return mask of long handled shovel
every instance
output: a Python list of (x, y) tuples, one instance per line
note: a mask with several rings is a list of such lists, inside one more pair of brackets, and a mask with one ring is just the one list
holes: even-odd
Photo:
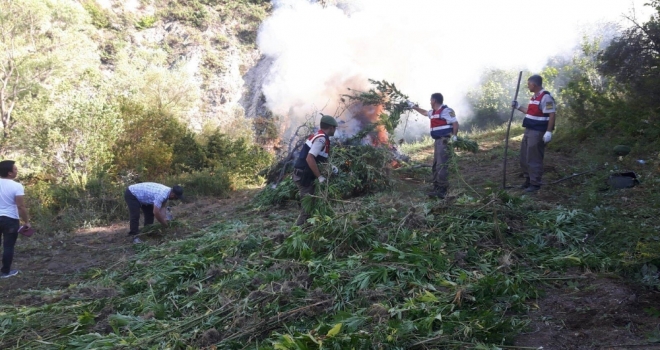
[[(513, 117), (516, 109), (512, 106), (511, 116), (508, 123), (506, 135), (504, 155), (503, 172), (503, 180), (502, 189), (506, 189), (507, 162), (508, 151), (509, 139), (510, 129)], [(517, 100), (518, 95), (523, 71), (520, 71), (516, 91), (514, 101)]]

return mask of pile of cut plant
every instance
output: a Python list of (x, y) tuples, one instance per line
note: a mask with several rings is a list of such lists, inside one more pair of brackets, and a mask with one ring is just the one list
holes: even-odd
[[(333, 199), (345, 199), (389, 189), (392, 183), (390, 175), (390, 171), (394, 155), (388, 148), (365, 145), (339, 145), (332, 148), (330, 163), (321, 164), (319, 169), (328, 179), (328, 183), (316, 186), (324, 190), (318, 192), (326, 195)], [(281, 181), (268, 185), (255, 199), (255, 204), (266, 208), (273, 204), (281, 204), (291, 200), (297, 200), (298, 195), (296, 186), (292, 180), (290, 173), (294, 168), (290, 165), (284, 173)], [(339, 169), (337, 174), (332, 173), (331, 165), (335, 165)]]
[[(515, 335), (523, 331), (528, 321), (523, 316), (538, 295), (535, 283), (556, 277), (547, 271), (558, 271), (571, 266), (606, 267), (612, 264), (597, 246), (583, 239), (598, 227), (598, 220), (586, 212), (561, 208), (540, 210), (532, 203), (494, 192), (482, 198), (460, 197), (450, 208), (441, 202), (421, 200), (414, 204), (400, 200), (402, 193), (394, 191), (340, 202), (326, 201), (333, 212), (315, 215), (306, 229), (290, 227), (297, 213), (256, 215), (253, 210), (177, 241), (171, 241), (158, 246), (139, 246), (135, 259), (122, 269), (98, 269), (87, 272), (82, 282), (59, 289), (22, 291), (18, 303), (0, 306), (1, 348), (58, 349), (178, 349), (195, 348), (242, 349), (350, 349), (459, 348), (478, 346), (482, 348), (511, 344)], [(288, 234), (284, 241), (273, 240), (264, 232)]]

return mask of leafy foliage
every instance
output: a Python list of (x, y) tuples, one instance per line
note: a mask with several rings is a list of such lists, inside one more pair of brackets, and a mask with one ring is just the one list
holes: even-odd
[(157, 20), (158, 19), (154, 16), (147, 15), (139, 19), (135, 24), (135, 25), (137, 29), (147, 29), (153, 27)]
[(50, 88), (70, 78), (76, 79), (88, 69), (92, 68), (96, 64), (95, 45), (86, 34), (89, 29), (84, 11), (73, 3), (66, 1), (52, 0), (42, 1), (31, 0), (27, 1), (4, 1), (0, 2), (0, 41), (0, 119), (3, 129), (2, 146), (6, 145), (9, 141), (10, 132), (25, 115), (21, 112), (28, 108), (24, 102), (42, 102), (36, 96), (48, 99), (54, 91)]
[(628, 18), (634, 24), (624, 31), (614, 40), (602, 54), (599, 68), (604, 74), (613, 76), (619, 81), (630, 87), (636, 94), (647, 97), (646, 101), (656, 101), (660, 96), (660, 85), (654, 77), (658, 75), (658, 68), (660, 61), (660, 1), (654, 0), (645, 5), (653, 7), (656, 11), (648, 22), (639, 24), (635, 18)]
[[(509, 120), (511, 109), (510, 104), (515, 94), (518, 72), (498, 69), (490, 69), (482, 74), (481, 81), (481, 85), (467, 92), (467, 99), (474, 114), (467, 127), (472, 126), (482, 129), (497, 125)], [(522, 82), (518, 100), (522, 102), (526, 99), (527, 94), (525, 90), (524, 82)]]
[(408, 108), (406, 101), (409, 97), (404, 94), (396, 87), (394, 83), (390, 83), (384, 80), (380, 81), (369, 79), (369, 82), (376, 86), (365, 92), (356, 92), (350, 95), (342, 95), (352, 102), (359, 102), (365, 105), (380, 106), (389, 113), (380, 115), (379, 125), (383, 125), (391, 136), (401, 121), (401, 116)]
[[(332, 174), (329, 164), (321, 165), (319, 169), (329, 180), (327, 184), (317, 185), (317, 193), (323, 200), (317, 200), (313, 197), (303, 199), (302, 205), (311, 212), (320, 211), (326, 214), (331, 214), (330, 202), (341, 199), (346, 199), (370, 193), (374, 193), (391, 188), (392, 183), (389, 166), (393, 159), (391, 151), (386, 148), (367, 145), (340, 145), (332, 147), (330, 163), (338, 167), (340, 173)], [(286, 179), (275, 187), (267, 186), (254, 200), (255, 205), (261, 207), (284, 203), (297, 197), (298, 191), (289, 174)]]
[[(598, 226), (598, 218), (583, 212), (558, 207), (542, 210), (522, 200), (501, 201), (496, 193), (484, 202), (464, 202), (442, 210), (433, 202), (422, 202), (409, 206), (390, 195), (368, 197), (358, 202), (333, 204), (334, 217), (316, 215), (309, 230), (296, 229), (280, 245), (262, 234), (265, 227), (277, 230), (288, 230), (288, 217), (275, 217), (275, 225), (253, 217), (243, 216), (213, 226), (184, 240), (168, 242), (158, 247), (144, 247), (138, 250), (136, 259), (122, 270), (90, 274), (84, 283), (69, 290), (69, 297), (47, 305), (8, 309), (0, 315), (4, 342), (20, 335), (34, 348), (51, 346), (34, 341), (33, 335), (21, 331), (28, 328), (50, 343), (74, 348), (149, 347), (198, 347), (241, 348), (247, 346), (281, 349), (359, 348), (406, 348), (420, 346), (458, 348), (479, 345), (507, 345), (528, 323), (519, 315), (538, 294), (533, 282), (544, 279), (547, 268), (560, 269), (575, 266), (602, 268), (607, 262), (597, 244), (583, 241), (581, 236)], [(78, 292), (83, 288), (97, 288), (116, 285), (117, 297), (89, 299)], [(505, 222), (512, 218), (528, 218), (531, 230), (520, 229), (498, 239), (497, 230), (508, 230)], [(543, 241), (564, 232), (565, 241)], [(575, 233), (567, 228), (580, 227)]]
[(109, 14), (99, 6), (95, 0), (86, 0), (81, 2), (84, 9), (88, 12), (92, 20), (92, 24), (96, 27), (100, 29), (107, 28), (110, 26), (110, 21)]
[(452, 143), (452, 147), (456, 149), (467, 151), (474, 153), (478, 152), (479, 147), (477, 142), (473, 140), (471, 140), (465, 137), (457, 137), (457, 140)]
[[(171, 172), (173, 168), (174, 147), (178, 140), (185, 141), (187, 137), (187, 128), (173, 116), (167, 113), (147, 109), (143, 106), (126, 100), (121, 107), (121, 117), (124, 123), (124, 132), (116, 143), (114, 152), (116, 153), (114, 164), (117, 169), (121, 169), (122, 173), (133, 171), (137, 172), (138, 177), (142, 179), (154, 179), (157, 175)], [(191, 158), (192, 168), (199, 164), (201, 155), (193, 153)]]
[(71, 185), (78, 185), (82, 187), (86, 186), (86, 179), (94, 177), (98, 172), (103, 170), (113, 159), (112, 146), (123, 132), (122, 121), (115, 106), (96, 99), (88, 99), (81, 100), (76, 97), (69, 99), (69, 103), (56, 112), (55, 119), (44, 136), (47, 137), (50, 168), (44, 170), (54, 175), (68, 180)]
[(167, 12), (165, 15), (166, 18), (183, 22), (199, 28), (200, 30), (204, 30), (208, 27), (209, 17), (209, 13), (203, 4), (198, 0), (187, 1), (179, 0), (167, 0)]
[(274, 185), (268, 186), (257, 195), (253, 201), (255, 205), (260, 207), (267, 206), (265, 207), (283, 204), (288, 201), (298, 199), (298, 189), (290, 176), (275, 186)]

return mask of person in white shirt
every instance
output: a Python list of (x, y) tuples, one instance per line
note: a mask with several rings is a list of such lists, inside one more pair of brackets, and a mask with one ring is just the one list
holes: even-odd
[[(139, 232), (140, 209), (144, 214), (144, 227), (153, 224), (155, 218), (165, 227), (169, 226), (164, 210), (167, 199), (183, 199), (183, 188), (177, 185), (171, 188), (158, 183), (147, 182), (130, 185), (125, 192), (124, 197), (129, 209), (130, 221), (130, 227), (129, 236), (136, 236)], [(137, 236), (133, 238), (133, 243), (142, 243)]]
[(22, 185), (14, 181), (18, 173), (18, 170), (14, 161), (10, 160), (0, 161), (0, 236), (2, 236), (3, 244), (2, 267), (0, 271), (0, 278), (6, 278), (15, 276), (20, 272), (17, 270), (11, 270), (14, 252), (14, 247), (17, 240), (20, 220), (22, 220), (26, 229), (31, 227), (24, 199), (24, 189)]

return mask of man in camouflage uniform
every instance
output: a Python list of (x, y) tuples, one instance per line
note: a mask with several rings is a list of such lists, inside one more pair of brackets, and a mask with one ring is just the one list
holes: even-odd
[(541, 76), (537, 75), (532, 75), (527, 82), (529, 90), (534, 93), (527, 107), (520, 106), (517, 101), (512, 101), (512, 107), (526, 114), (522, 124), (525, 130), (521, 145), (520, 156), (520, 166), (525, 180), (521, 187), (525, 192), (534, 193), (540, 189), (543, 172), (543, 164), (545, 145), (551, 141), (552, 135), (555, 124), (556, 104), (554, 99), (549, 92), (544, 89), (542, 85), (543, 81)]
[[(299, 190), (301, 200), (306, 196), (315, 194), (315, 185), (314, 180), (318, 179), (319, 183), (323, 183), (327, 180), (321, 173), (319, 169), (320, 164), (327, 163), (330, 152), (330, 144), (329, 137), (334, 136), (338, 124), (335, 118), (331, 116), (323, 115), (320, 122), (320, 130), (309, 136), (304, 145), (294, 166), (293, 180), (297, 186)], [(311, 215), (302, 207), (301, 212), (296, 223), (297, 226), (303, 225)], [(336, 167), (332, 166), (334, 174), (338, 171)]]
[(459, 125), (454, 110), (443, 104), (444, 98), (442, 94), (438, 93), (431, 94), (430, 102), (432, 110), (425, 110), (420, 108), (412, 102), (407, 101), (409, 107), (426, 116), (430, 119), (431, 136), (434, 140), (434, 161), (432, 170), (433, 174), (433, 190), (428, 195), (433, 198), (445, 198), (449, 184), (448, 179), (448, 172), (449, 162), (451, 155), (450, 143), (456, 141)]

